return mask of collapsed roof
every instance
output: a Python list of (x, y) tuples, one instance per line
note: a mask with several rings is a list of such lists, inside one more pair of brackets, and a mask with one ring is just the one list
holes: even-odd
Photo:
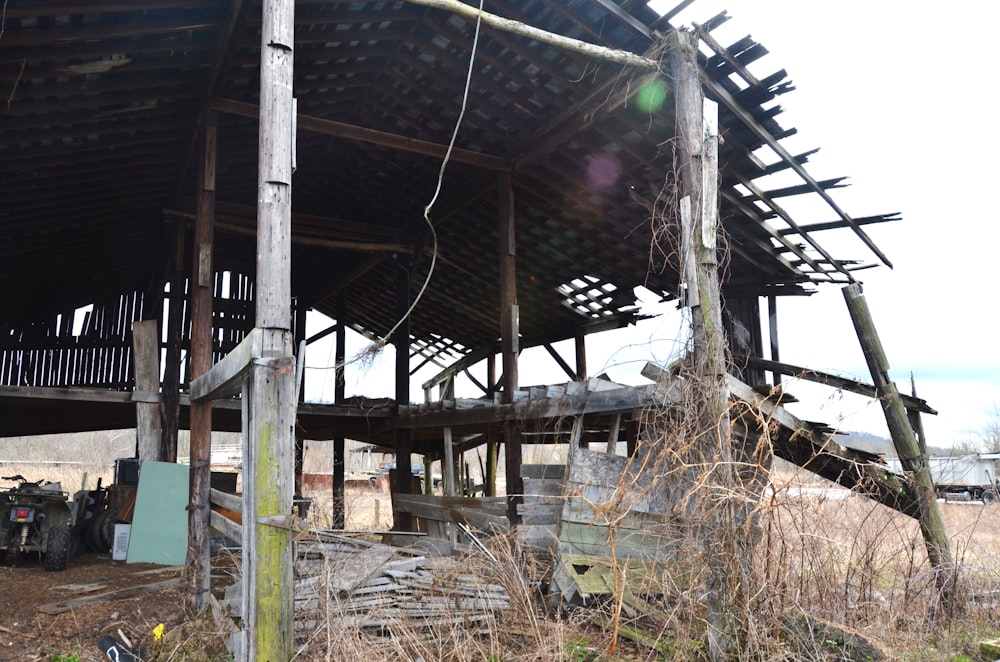
[[(669, 75), (611, 63), (484, 25), (458, 14), (400, 1), (296, 2), (294, 91), (299, 115), (293, 192), (292, 291), (298, 305), (337, 317), (337, 296), (345, 293), (345, 321), (368, 337), (382, 337), (394, 326), (396, 271), (410, 269), (411, 297), (435, 268), (410, 322), (414, 364), (432, 361), (443, 367), (477, 349), (494, 347), (499, 334), (499, 245), (496, 198), (498, 172), (512, 173), (516, 209), (518, 302), (523, 345), (557, 340), (634, 321), (636, 285), (670, 299), (679, 293), (670, 226), (661, 195), (671, 190), (674, 123)], [(0, 47), (0, 86), (6, 100), (0, 132), (0, 225), (4, 231), (0, 276), (7, 285), (0, 326), (6, 354), (70, 332), (75, 309), (118, 300), (120, 341), (129, 338), (128, 320), (159, 316), (172, 270), (191, 271), (189, 228), (193, 215), (201, 130), (211, 113), (219, 113), (214, 264), (217, 272), (231, 272), (249, 301), (255, 262), (256, 173), (261, 9), (257, 2), (234, 0), (49, 0), (8, 5)], [(734, 297), (806, 294), (819, 282), (850, 283), (853, 270), (889, 261), (864, 232), (864, 224), (896, 219), (893, 213), (853, 219), (828, 195), (842, 180), (816, 181), (803, 167), (811, 153), (791, 155), (780, 142), (795, 131), (779, 125), (777, 98), (793, 88), (783, 70), (758, 78), (748, 69), (768, 51), (748, 37), (723, 47), (711, 33), (728, 18), (724, 13), (698, 26), (705, 93), (720, 104), (721, 215), (728, 243), (724, 295)], [(506, 0), (489, 4), (491, 12), (550, 32), (660, 60), (672, 19), (632, 0)], [(816, 238), (822, 231), (846, 227), (857, 238), (858, 256), (834, 257)], [(827, 217), (793, 219), (782, 206), (786, 197), (814, 196), (826, 203)], [(7, 360), (0, 381), (8, 385), (89, 385), (70, 375), (42, 384)], [(217, 306), (216, 324), (252, 329), (252, 307), (237, 314)], [(423, 219), (460, 114), (462, 119), (428, 223)], [(795, 183), (768, 188), (776, 173), (791, 173)], [(240, 335), (219, 334), (220, 353), (240, 340)]]

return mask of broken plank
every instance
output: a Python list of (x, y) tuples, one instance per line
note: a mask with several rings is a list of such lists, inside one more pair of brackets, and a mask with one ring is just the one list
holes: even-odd
[(180, 587), (182, 583), (182, 578), (173, 578), (168, 580), (112, 591), (100, 594), (76, 598), (38, 606), (38, 611), (51, 615), (55, 615), (107, 601), (124, 599), (138, 595)]

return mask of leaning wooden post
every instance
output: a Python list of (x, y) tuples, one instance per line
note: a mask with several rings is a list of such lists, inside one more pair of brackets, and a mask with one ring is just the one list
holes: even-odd
[(723, 324), (716, 239), (718, 219), (718, 127), (717, 104), (704, 99), (699, 77), (696, 41), (690, 33), (675, 30), (672, 36), (671, 62), (675, 91), (677, 161), (681, 184), (680, 213), (683, 231), (683, 276), (686, 281), (692, 328), (694, 398), (698, 406), (691, 428), (694, 460), (702, 463), (701, 473), (711, 473), (711, 492), (698, 495), (705, 526), (701, 541), (710, 552), (708, 558), (707, 600), (708, 652), (712, 661), (728, 659), (740, 653), (741, 613), (737, 596), (740, 589), (749, 590), (739, 572), (748, 551), (741, 536), (743, 520), (736, 498), (729, 410), (728, 368), (726, 358), (726, 339)]
[(249, 591), (244, 618), (248, 634), (246, 654), (249, 660), (290, 660), (293, 654), (292, 545), (290, 528), (292, 520), (294, 430), (296, 407), (295, 363), (291, 327), (291, 193), (294, 147), (292, 82), (293, 78), (294, 0), (263, 0), (259, 136), (256, 301), (256, 326), (262, 333), (261, 359), (253, 361), (244, 395), (249, 400), (248, 423), (249, 466), (245, 466), (248, 487), (244, 491), (244, 589)]
[[(214, 289), (213, 246), (213, 224), (215, 209), (215, 180), (217, 113), (211, 112), (207, 117), (204, 136), (204, 154), (199, 170), (199, 186), (196, 211), (191, 286), (191, 380), (210, 371), (213, 361), (212, 312)], [(190, 435), (189, 522), (187, 564), (189, 570), (190, 605), (196, 613), (204, 607), (210, 587), (210, 549), (209, 530), (210, 508), (210, 465), (212, 418), (212, 402), (207, 399), (190, 402)]]
[(935, 571), (935, 580), (946, 613), (955, 613), (956, 599), (954, 582), (955, 571), (945, 527), (938, 506), (926, 455), (920, 448), (908, 420), (896, 386), (888, 377), (889, 364), (878, 336), (860, 284), (854, 283), (844, 288), (843, 293), (874, 383), (888, 426), (891, 437), (905, 473), (913, 487), (919, 511), (919, 523), (930, 562)]

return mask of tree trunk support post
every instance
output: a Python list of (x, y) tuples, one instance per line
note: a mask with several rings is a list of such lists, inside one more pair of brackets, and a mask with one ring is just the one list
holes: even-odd
[[(205, 120), (203, 157), (200, 164), (193, 251), (193, 264), (190, 289), (192, 329), (191, 334), (191, 380), (211, 370), (213, 360), (212, 313), (214, 290), (213, 245), (213, 228), (215, 208), (215, 169), (217, 149), (217, 113), (211, 112)], [(209, 539), (211, 456), (212, 404), (210, 400), (190, 402), (190, 448), (189, 513), (187, 565), (190, 570), (189, 582), (190, 606), (197, 613), (205, 606), (210, 586), (210, 552)]]
[[(514, 402), (514, 393), (518, 387), (519, 319), (516, 282), (516, 242), (514, 201), (511, 175), (505, 172), (500, 178), (497, 190), (499, 237), (500, 281), (501, 356), (503, 375), (503, 385), (501, 393), (501, 404), (508, 404)], [(506, 493), (508, 497), (508, 519), (513, 527), (520, 521), (516, 506), (523, 501), (523, 482), (520, 475), (522, 456), (520, 432), (517, 422), (509, 421), (504, 424), (505, 461), (506, 475)]]
[(699, 457), (718, 459), (712, 471), (713, 494), (703, 495), (701, 507), (710, 520), (702, 544), (713, 550), (708, 559), (709, 570), (707, 598), (708, 655), (712, 661), (729, 659), (740, 651), (741, 614), (737, 593), (743, 583), (738, 570), (742, 548), (740, 506), (730, 500), (724, 504), (712, 503), (718, 495), (734, 494), (736, 486), (729, 411), (728, 367), (726, 357), (727, 344), (723, 324), (716, 236), (718, 223), (718, 112), (716, 103), (705, 100), (699, 76), (696, 38), (688, 32), (672, 32), (671, 65), (675, 89), (676, 131), (678, 146), (677, 160), (681, 186), (680, 213), (683, 229), (683, 274), (687, 284), (688, 304), (691, 308), (694, 374), (700, 411), (693, 423)]
[(261, 74), (259, 131), (256, 303), (256, 326), (261, 332), (261, 358), (252, 362), (244, 391), (247, 455), (244, 459), (248, 488), (244, 490), (244, 626), (247, 633), (245, 657), (251, 660), (291, 660), (293, 653), (293, 619), (292, 582), (293, 548), (290, 529), (272, 524), (276, 519), (293, 517), (293, 455), (297, 389), (291, 318), (291, 193), (294, 164), (294, 101), (292, 94), (294, 32), (294, 0), (264, 0), (262, 9)]
[(888, 376), (889, 364), (859, 283), (845, 286), (843, 293), (883, 410), (892, 440), (904, 471), (914, 490), (919, 511), (919, 526), (924, 539), (929, 561), (935, 572), (935, 582), (940, 594), (945, 613), (953, 613), (956, 606), (955, 582), (955, 570), (945, 527), (937, 504), (935, 492), (926, 454), (921, 448), (908, 419), (897, 388)]

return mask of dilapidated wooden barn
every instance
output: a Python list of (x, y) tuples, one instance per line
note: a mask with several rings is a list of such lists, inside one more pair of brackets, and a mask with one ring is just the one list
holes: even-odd
[[(247, 430), (247, 399), (231, 381), (256, 360), (278, 374), (296, 372), (288, 352), (262, 353), (269, 329), (287, 330), (295, 348), (306, 342), (305, 313), (315, 309), (336, 320), (341, 363), (345, 328), (397, 349), (396, 400), (378, 403), (350, 400), (340, 387), (336, 405), (298, 404), (293, 433), (303, 439), (359, 439), (409, 455), (411, 451), (443, 457), (454, 443), (505, 445), (510, 521), (517, 522), (522, 434), (554, 434), (565, 417), (586, 417), (585, 439), (634, 441), (640, 411), (653, 403), (653, 388), (606, 391), (588, 383), (586, 336), (637, 321), (636, 286), (692, 306), (679, 209), (677, 83), (670, 64), (672, 20), (690, 1), (662, 14), (634, 0), (504, 0), (486, 7), (496, 22), (434, 2), (339, 0), (258, 3), (250, 0), (46, 0), (6, 3), (0, 42), (0, 218), (5, 305), (0, 310), (0, 436), (140, 426), (145, 458), (175, 460), (177, 429), (191, 427), (193, 440), (215, 430)], [(896, 214), (845, 211), (832, 196), (842, 179), (818, 180), (808, 173), (810, 153), (790, 154), (781, 141), (795, 131), (781, 124), (779, 97), (793, 88), (785, 70), (755, 76), (766, 49), (749, 37), (721, 45), (712, 32), (729, 18), (723, 14), (687, 28), (696, 46), (697, 83), (718, 109), (718, 210), (721, 298), (740, 397), (763, 408), (780, 372), (774, 315), (777, 297), (807, 295), (820, 285), (854, 283), (856, 270), (890, 262), (864, 231), (868, 224), (897, 220)], [(774, 452), (852, 485), (864, 473), (844, 467), (870, 458), (828, 445), (821, 428), (782, 418), (789, 431)], [(575, 356), (558, 358), (570, 382), (559, 390), (520, 390), (516, 357), (522, 349), (575, 339)], [(477, 406), (456, 407), (452, 378), (480, 361), (489, 365)], [(191, 382), (236, 349), (244, 363), (194, 390)], [(796, 196), (813, 196), (825, 209), (818, 217), (792, 218), (783, 203)], [(853, 253), (833, 256), (822, 243), (833, 231), (855, 238)], [(428, 363), (442, 368), (420, 393), (411, 393), (410, 374)], [(291, 208), (287, 233), (269, 220), (275, 208)], [(885, 487), (879, 497), (905, 509), (912, 500)], [(923, 402), (909, 399), (910, 411), (931, 411)], [(841, 380), (838, 388), (872, 388)]]

